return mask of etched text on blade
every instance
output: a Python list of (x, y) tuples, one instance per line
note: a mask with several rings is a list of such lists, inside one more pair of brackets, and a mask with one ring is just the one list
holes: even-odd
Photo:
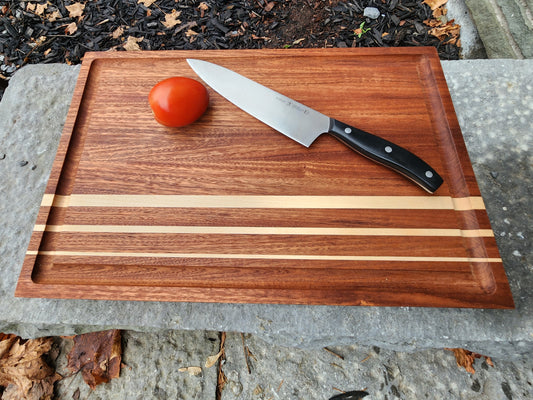
[(241, 109), (268, 125), (303, 145), (308, 147), (319, 135), (328, 131), (330, 118), (296, 101), (226, 68), (200, 60), (187, 60), (195, 72), (210, 86), (217, 92)]

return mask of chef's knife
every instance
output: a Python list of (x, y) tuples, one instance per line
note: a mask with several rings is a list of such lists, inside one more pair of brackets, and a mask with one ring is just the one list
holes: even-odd
[(198, 76), (217, 92), (235, 105), (256, 118), (304, 146), (309, 147), (317, 137), (324, 133), (329, 133), (355, 151), (400, 173), (431, 193), (435, 192), (443, 181), (437, 172), (417, 156), (405, 149), (384, 139), (329, 117), (279, 93), (228, 69), (212, 63), (195, 59), (187, 59), (188, 63)]

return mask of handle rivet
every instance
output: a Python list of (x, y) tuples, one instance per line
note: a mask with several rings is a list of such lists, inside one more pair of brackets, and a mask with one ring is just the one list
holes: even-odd
[(384, 150), (385, 150), (386, 153), (391, 153), (393, 150), (391, 146), (386, 146)]
[(427, 171), (426, 170), (425, 175), (427, 178), (431, 178), (433, 177), (433, 173), (431, 171)]
[(350, 134), (352, 131), (352, 129), (348, 127), (347, 126), (344, 130), (345, 133)]

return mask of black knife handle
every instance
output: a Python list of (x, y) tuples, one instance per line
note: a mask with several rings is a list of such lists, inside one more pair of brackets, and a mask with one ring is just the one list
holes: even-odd
[(329, 133), (355, 151), (373, 160), (390, 168), (403, 175), (417, 184), (427, 191), (431, 193), (435, 192), (441, 185), (443, 181), (442, 177), (432, 168), (417, 156), (405, 149), (397, 145), (379, 137), (369, 133), (353, 127), (331, 118)]

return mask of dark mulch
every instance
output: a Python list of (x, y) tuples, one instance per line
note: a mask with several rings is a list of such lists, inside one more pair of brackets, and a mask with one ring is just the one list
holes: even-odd
[[(376, 47), (435, 46), (442, 60), (458, 59), (460, 47), (428, 34), (430, 28), (422, 22), (432, 18), (432, 10), (420, 0), (298, 0), (290, 1), (245, 0), (235, 1), (209, 0), (202, 1), (180, 0), (40, 0), (31, 1), (9, 0), (0, 2), (0, 95), (10, 76), (21, 66), (31, 63), (80, 63), (86, 51), (96, 51), (137, 49), (148, 50), (181, 49), (299, 48), (306, 47)], [(377, 7), (381, 14), (376, 20), (363, 16), (364, 7)]]

